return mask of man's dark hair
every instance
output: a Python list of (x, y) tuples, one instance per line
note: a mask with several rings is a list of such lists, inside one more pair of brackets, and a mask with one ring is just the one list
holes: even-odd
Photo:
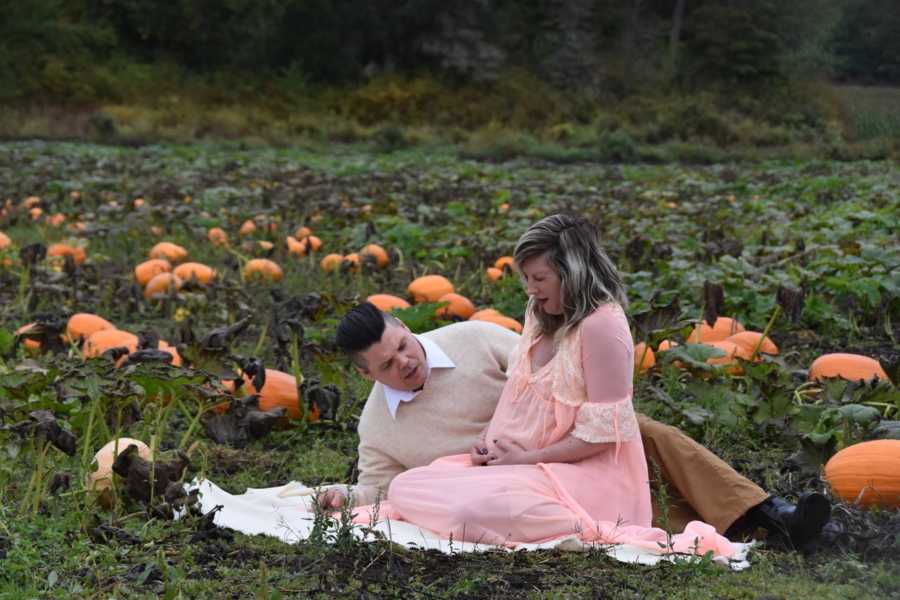
[(401, 323), (397, 318), (380, 310), (371, 303), (363, 302), (352, 309), (342, 318), (337, 328), (335, 338), (336, 345), (354, 361), (359, 367), (366, 368), (365, 362), (359, 357), (359, 353), (364, 351), (380, 341), (388, 324), (397, 325)]

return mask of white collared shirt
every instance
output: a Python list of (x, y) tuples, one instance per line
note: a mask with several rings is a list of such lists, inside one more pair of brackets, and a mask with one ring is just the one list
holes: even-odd
[[(431, 373), (431, 370), (435, 368), (455, 368), (455, 364), (436, 343), (422, 336), (413, 334), (422, 346), (426, 357), (426, 385)], [(393, 418), (396, 418), (396, 413), (400, 403), (412, 401), (422, 390), (398, 390), (387, 385), (383, 385), (389, 412)]]

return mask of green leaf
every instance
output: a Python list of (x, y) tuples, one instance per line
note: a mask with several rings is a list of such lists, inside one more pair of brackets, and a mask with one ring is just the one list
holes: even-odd
[(846, 419), (852, 422), (862, 425), (866, 425), (874, 422), (880, 419), (881, 415), (879, 411), (873, 407), (857, 404), (850, 404), (842, 406), (838, 409), (840, 414)]
[(15, 342), (15, 335), (11, 332), (7, 330), (0, 328), (0, 356), (5, 356), (10, 353)]

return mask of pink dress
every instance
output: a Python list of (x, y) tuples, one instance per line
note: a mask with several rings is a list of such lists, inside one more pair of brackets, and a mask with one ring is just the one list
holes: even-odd
[(666, 548), (680, 552), (712, 552), (716, 555), (731, 556), (734, 547), (708, 524), (693, 521), (684, 532), (669, 539), (663, 530), (651, 527), (652, 513), (647, 465), (632, 402), (633, 343), (624, 312), (617, 304), (604, 304), (561, 340), (552, 359), (536, 371), (531, 370), (531, 349), (538, 340), (534, 321), (527, 318), (522, 337), (509, 359), (508, 379), (485, 437), (490, 451), (495, 439), (513, 440), (526, 449), (549, 447), (570, 435), (588, 442), (605, 443), (608, 447), (585, 459), (570, 463), (541, 463), (534, 465), (473, 466), (468, 454), (443, 457), (424, 467), (414, 468), (395, 477), (380, 514), (404, 520), (454, 539), (493, 544), (514, 544), (518, 542), (544, 542), (576, 533), (585, 542), (637, 544), (658, 552)]

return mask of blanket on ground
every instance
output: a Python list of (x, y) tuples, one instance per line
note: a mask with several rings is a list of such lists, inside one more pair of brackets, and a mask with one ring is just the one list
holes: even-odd
[[(313, 529), (313, 503), (316, 490), (295, 481), (282, 486), (267, 488), (248, 488), (244, 494), (232, 495), (208, 480), (196, 480), (186, 485), (187, 491), (198, 490), (201, 510), (204, 514), (221, 506), (212, 519), (215, 524), (247, 534), (262, 534), (276, 537), (287, 543), (296, 543), (309, 537)], [(465, 552), (555, 549), (571, 551), (586, 551), (592, 548), (599, 548), (611, 557), (623, 562), (653, 565), (661, 561), (701, 560), (699, 556), (665, 553), (662, 547), (658, 553), (625, 544), (599, 546), (585, 543), (573, 535), (538, 544), (521, 543), (507, 546), (499, 546), (444, 539), (432, 532), (406, 522), (385, 519), (368, 526), (353, 525), (353, 536), (362, 541), (375, 541), (383, 538), (411, 549), (431, 549), (450, 554)], [(718, 558), (714, 561), (727, 565), (733, 570), (742, 570), (750, 566), (747, 556), (752, 544), (735, 543), (735, 556), (730, 560)], [(320, 486), (319, 491), (332, 486)]]

